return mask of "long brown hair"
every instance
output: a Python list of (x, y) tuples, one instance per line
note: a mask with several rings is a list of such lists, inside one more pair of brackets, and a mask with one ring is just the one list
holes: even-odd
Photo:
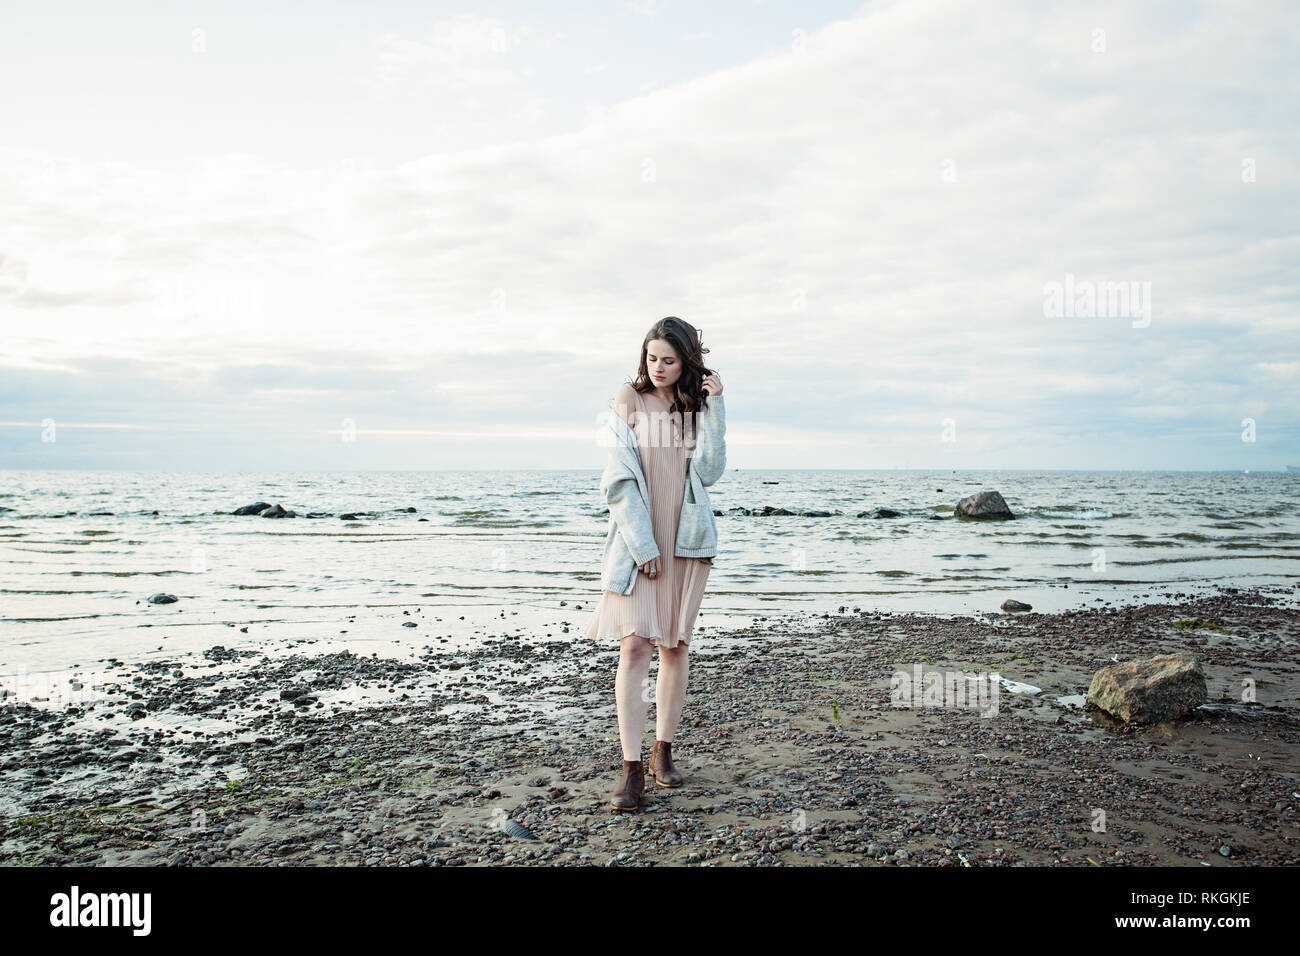
[(656, 339), (668, 342), (676, 352), (682, 364), (682, 372), (674, 384), (675, 396), (669, 412), (677, 411), (689, 414), (707, 407), (707, 396), (702, 387), (703, 379), (714, 372), (703, 364), (702, 356), (711, 350), (703, 346), (701, 334), (689, 323), (675, 316), (669, 316), (656, 321), (646, 334), (641, 349), (637, 376), (631, 384), (636, 391), (643, 393), (653, 390), (655, 386), (648, 373), (647, 364), (648, 343)]

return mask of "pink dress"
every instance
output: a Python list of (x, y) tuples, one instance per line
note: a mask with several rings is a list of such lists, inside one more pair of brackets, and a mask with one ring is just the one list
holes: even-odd
[(668, 414), (669, 403), (653, 392), (639, 393), (627, 386), (620, 394), (632, 393), (635, 410), (632, 421), (650, 500), (652, 530), (661, 555), (656, 559), (660, 573), (653, 579), (638, 569), (631, 594), (623, 595), (605, 589), (588, 625), (585, 636), (596, 639), (625, 637), (634, 633), (671, 649), (680, 643), (688, 645), (713, 560), (674, 556), (676, 536), (684, 495), (688, 449), (682, 439), (682, 413)]

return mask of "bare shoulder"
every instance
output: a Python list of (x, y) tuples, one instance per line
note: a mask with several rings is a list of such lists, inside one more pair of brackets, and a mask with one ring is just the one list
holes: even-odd
[(631, 418), (637, 407), (637, 394), (631, 384), (624, 383), (617, 390), (614, 396), (613, 403), (614, 410), (626, 421), (631, 422)]

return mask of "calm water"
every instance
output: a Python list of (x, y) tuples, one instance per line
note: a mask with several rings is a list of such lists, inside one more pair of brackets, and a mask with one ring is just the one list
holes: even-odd
[[(411, 608), (420, 607), (424, 629), (399, 635), (413, 641), (470, 640), (476, 628), (577, 635), (599, 592), (599, 560), (608, 518), (595, 470), (506, 472), (254, 473), (75, 471), (0, 471), (0, 517), (0, 669), (69, 667), (112, 655), (128, 660), (185, 647), (331, 637), (355, 646), (390, 641)], [(755, 614), (848, 607), (964, 613), (994, 610), (1009, 596), (1046, 610), (1163, 598), (1167, 591), (1199, 592), (1221, 586), (1296, 586), (1300, 578), (1300, 474), (1160, 472), (731, 471), (711, 491), (715, 509), (821, 509), (832, 517), (724, 515), (718, 519), (720, 547), (697, 627), (751, 622)], [(957, 498), (985, 489), (1000, 491), (1018, 518), (1000, 523), (959, 522), (950, 517)], [(234, 517), (227, 512), (261, 499), (300, 512), (297, 518)], [(153, 606), (143, 600), (159, 590), (179, 596), (177, 604)], [(892, 520), (857, 516), (879, 506), (904, 512)], [(344, 522), (339, 515), (360, 510), (378, 514)]]

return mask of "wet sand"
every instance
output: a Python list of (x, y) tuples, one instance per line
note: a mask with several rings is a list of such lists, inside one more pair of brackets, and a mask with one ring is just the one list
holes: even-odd
[[(749, 628), (696, 629), (687, 700), (673, 746), (682, 788), (648, 788), (638, 813), (617, 814), (607, 807), (621, 762), (612, 693), (617, 647), (576, 638), (587, 610), (557, 608), (570, 633), (492, 640), (472, 651), (430, 649), (410, 660), (311, 651), (310, 642), (272, 653), (218, 648), (190, 657), (117, 666), (112, 696), (68, 710), (0, 707), (0, 765), (5, 781), (0, 863), (50, 865), (881, 865), (1255, 866), (1300, 863), (1300, 683), (1295, 660), (1300, 621), (1295, 592), (1225, 592), (1212, 598), (1121, 608), (961, 617), (856, 612), (760, 618)], [(1144, 728), (1121, 727), (1072, 703), (1102, 664), (1180, 650), (1193, 652), (1204, 664), (1210, 700), (1185, 721)], [(993, 672), (1041, 691), (1000, 694), (995, 717), (967, 707), (893, 707), (890, 674), (933, 669)], [(1242, 679), (1254, 680), (1258, 702), (1241, 703)], [(654, 702), (647, 718), (645, 759), (654, 735)]]

